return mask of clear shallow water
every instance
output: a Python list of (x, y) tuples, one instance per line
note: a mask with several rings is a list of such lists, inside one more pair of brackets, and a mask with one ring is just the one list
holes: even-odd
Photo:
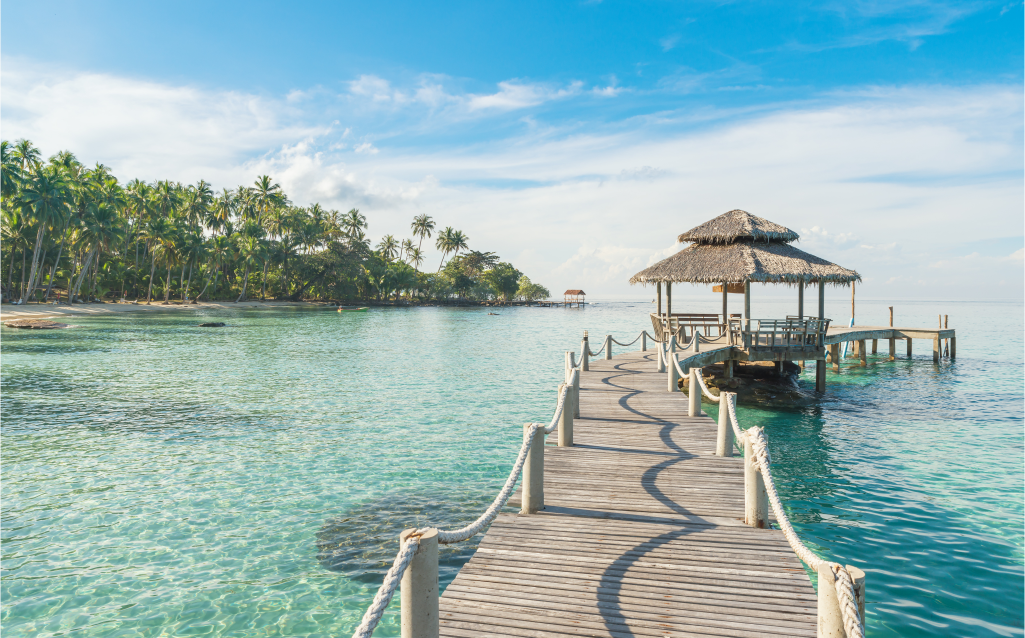
[[(582, 329), (632, 338), (647, 322), (648, 304), (614, 303), (575, 309), (503, 309), (496, 318), (481, 310), (414, 309), (341, 314), (322, 311), (256, 311), (200, 314), (204, 320), (226, 319), (227, 329), (199, 329), (196, 315), (104, 316), (80, 320), (76, 329), (48, 332), (3, 330), (2, 628), (10, 635), (146, 636), (331, 636), (351, 634), (395, 553), (399, 530), (427, 522), (451, 528), (475, 518), (502, 485), (519, 442), (522, 422), (550, 418), (565, 349), (577, 349)], [(768, 428), (776, 478), (801, 536), (829, 557), (860, 566), (869, 574), (869, 636), (1019, 636), (1023, 626), (1023, 308), (1021, 304), (900, 303), (897, 325), (933, 326), (937, 312), (948, 312), (958, 330), (958, 359), (933, 367), (928, 342), (918, 342), (916, 358), (830, 373), (828, 398), (810, 409), (773, 411), (741, 406), (741, 421)], [(467, 543), (443, 550), (442, 584), (447, 584), (475, 547)], [(859, 323), (886, 323), (886, 304), (858, 301)], [(756, 302), (755, 316), (784, 315), (793, 303)], [(398, 635), (395, 604), (376, 635)], [(708, 299), (687, 304), (696, 311), (717, 309)], [(827, 305), (827, 314), (843, 318), (847, 304)]]

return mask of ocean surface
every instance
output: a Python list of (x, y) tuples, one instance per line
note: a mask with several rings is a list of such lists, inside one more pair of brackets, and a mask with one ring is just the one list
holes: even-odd
[[(5, 636), (346, 636), (352, 632), (393, 559), (400, 530), (427, 523), (453, 529), (477, 517), (500, 489), (519, 446), (523, 422), (550, 419), (566, 350), (578, 350), (582, 331), (629, 340), (649, 325), (649, 303), (596, 303), (583, 309), (499, 309), (386, 309), (353, 314), (308, 309), (122, 314), (75, 319), (76, 328), (52, 332), (2, 329), (2, 566), (0, 622)], [(887, 362), (885, 341), (866, 369), (848, 365), (828, 378), (828, 395), (811, 408), (775, 409), (740, 406), (741, 425), (767, 428), (777, 484), (800, 536), (824, 556), (865, 569), (868, 585), (868, 636), (1023, 636), (1023, 558), (1023, 307), (1021, 303), (897, 302), (897, 326), (936, 327), (938, 313), (947, 313), (958, 332), (957, 358), (932, 365), (930, 342), (917, 341), (914, 357)], [(443, 587), (474, 551), (473, 541), (441, 550)], [(858, 325), (886, 325), (886, 302), (858, 301)], [(753, 316), (783, 316), (796, 312), (796, 301), (757, 301)], [(716, 295), (677, 297), (675, 310), (715, 311)], [(397, 596), (375, 635), (398, 636)], [(827, 315), (846, 325), (850, 302), (827, 303)], [(197, 322), (225, 320), (225, 329), (199, 329)], [(812, 387), (811, 370), (800, 383)]]

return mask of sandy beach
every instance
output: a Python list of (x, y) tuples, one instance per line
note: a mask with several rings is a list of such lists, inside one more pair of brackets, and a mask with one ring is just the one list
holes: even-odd
[(150, 304), (112, 303), (77, 304), (73, 305), (29, 304), (22, 306), (7, 304), (0, 305), (0, 323), (18, 319), (36, 319), (81, 316), (123, 312), (180, 312), (185, 313), (204, 310), (252, 308), (275, 309), (293, 307), (304, 307), (313, 308), (327, 306), (323, 303), (279, 301), (250, 301), (238, 303), (224, 301), (190, 304), (154, 302)]

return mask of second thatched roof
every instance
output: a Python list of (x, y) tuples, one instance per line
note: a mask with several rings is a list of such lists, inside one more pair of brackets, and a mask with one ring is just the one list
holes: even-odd
[(692, 242), (704, 244), (726, 244), (740, 241), (791, 242), (799, 239), (799, 234), (788, 228), (742, 210), (736, 209), (720, 215), (678, 236), (678, 242)]
[(807, 284), (821, 281), (842, 285), (861, 280), (858, 273), (800, 250), (788, 243), (747, 241), (741, 240), (726, 244), (714, 244), (696, 243), (634, 275), (629, 283), (684, 282), (713, 284), (755, 282), (766, 283)]

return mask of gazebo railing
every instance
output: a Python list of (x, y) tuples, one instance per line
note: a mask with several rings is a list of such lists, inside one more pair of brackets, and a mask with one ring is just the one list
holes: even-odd
[(785, 319), (749, 319), (741, 332), (745, 350), (754, 347), (824, 347), (824, 338), (828, 329), (831, 319), (822, 319), (812, 318), (806, 319), (789, 318)]

